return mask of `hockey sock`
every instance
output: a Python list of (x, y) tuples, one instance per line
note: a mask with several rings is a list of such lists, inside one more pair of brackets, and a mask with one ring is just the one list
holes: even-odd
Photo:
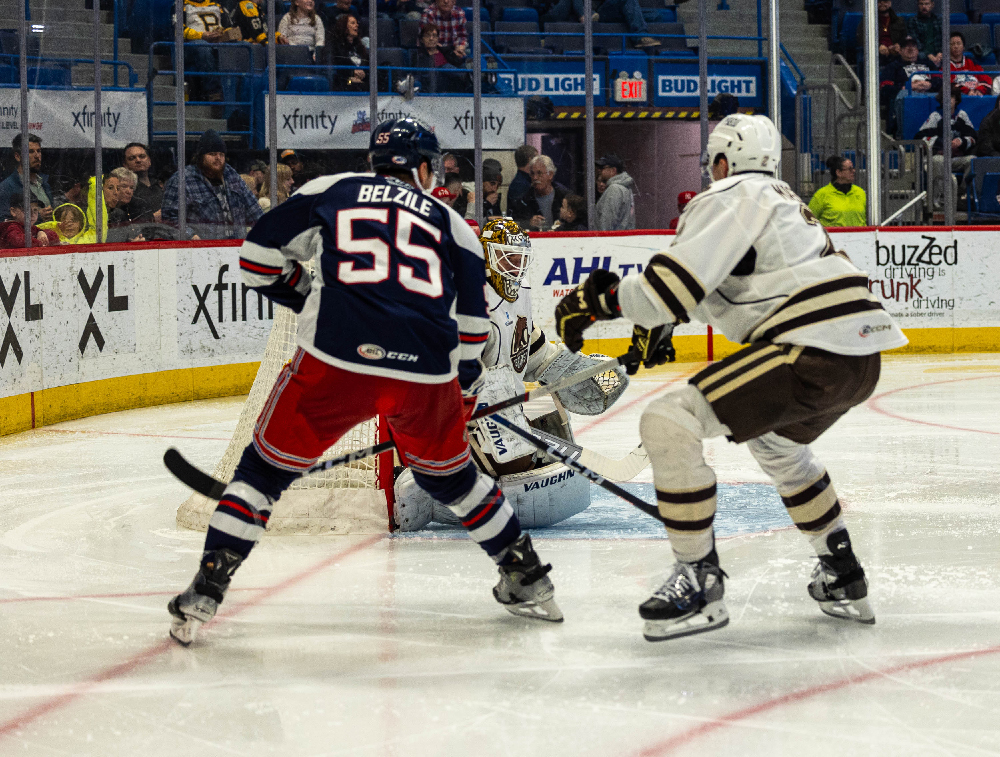
[(495, 560), (505, 548), (517, 539), (521, 533), (520, 524), (512, 508), (495, 482), (475, 468), (472, 462), (457, 473), (442, 477), (431, 476), (414, 471), (414, 479), (421, 488), (447, 507), (457, 516), (472, 538)]
[(843, 521), (840, 504), (826, 470), (805, 487), (800, 487), (793, 493), (781, 492), (783, 502), (796, 526), (810, 541), (819, 555), (830, 554), (826, 538), (832, 533), (846, 528)]
[(246, 558), (265, 529), (274, 503), (285, 489), (297, 478), (297, 474), (279, 469), (264, 461), (251, 444), (245, 450), (231, 482), (227, 487), (210, 520), (202, 559), (203, 565), (218, 549), (227, 548)]

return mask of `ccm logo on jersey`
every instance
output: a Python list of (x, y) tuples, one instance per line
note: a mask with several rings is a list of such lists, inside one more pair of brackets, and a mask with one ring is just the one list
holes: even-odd
[(525, 492), (546, 487), (563, 481), (574, 476), (576, 474), (571, 470), (567, 470), (543, 480), (530, 482), (523, 487)]
[(891, 325), (878, 325), (874, 326), (864, 325), (859, 331), (859, 335), (863, 338), (867, 338), (867, 336), (887, 330), (891, 329)]
[(406, 362), (418, 362), (419, 356), (417, 355), (393, 351), (388, 352), (378, 345), (367, 343), (358, 346), (357, 351), (359, 355), (369, 360), (383, 360), (381, 359), (396, 360)]

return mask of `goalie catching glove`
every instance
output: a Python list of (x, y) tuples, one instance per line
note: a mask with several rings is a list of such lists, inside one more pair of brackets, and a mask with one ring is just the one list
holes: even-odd
[[(620, 279), (616, 274), (602, 269), (597, 269), (583, 282), (561, 300), (556, 309), (555, 315), (559, 335), (571, 352), (578, 352), (583, 346), (583, 333), (594, 321), (615, 319), (622, 317), (618, 299), (618, 286)], [(626, 364), (628, 375), (635, 375), (640, 362), (646, 369), (674, 361), (676, 356), (672, 343), (673, 324), (656, 326), (650, 329), (638, 325), (634, 326), (632, 338), (632, 352), (636, 354), (637, 362)]]

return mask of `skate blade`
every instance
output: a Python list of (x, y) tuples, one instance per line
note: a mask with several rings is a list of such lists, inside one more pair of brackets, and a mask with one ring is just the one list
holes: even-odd
[(825, 601), (818, 602), (823, 613), (835, 618), (852, 621), (872, 626), (876, 622), (873, 610), (867, 598), (853, 600)]
[(504, 604), (505, 609), (513, 615), (558, 623), (563, 622), (564, 618), (563, 614), (553, 598), (536, 602), (532, 601), (518, 602), (514, 604)]
[(184, 620), (174, 618), (170, 630), (170, 637), (182, 646), (187, 647), (195, 640), (198, 630), (203, 623), (198, 619), (191, 617)]
[(652, 642), (660, 641), (702, 633), (726, 626), (729, 622), (728, 610), (721, 600), (706, 605), (700, 612), (694, 613), (682, 619), (660, 620), (645, 620), (643, 635), (646, 640)]

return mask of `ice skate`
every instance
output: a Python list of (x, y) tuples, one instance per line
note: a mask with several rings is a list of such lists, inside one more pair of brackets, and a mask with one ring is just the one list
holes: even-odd
[(709, 631), (727, 625), (729, 621), (728, 612), (722, 600), (724, 593), (723, 571), (718, 565), (706, 559), (695, 563), (677, 562), (671, 575), (639, 609), (640, 616), (646, 621), (643, 634), (647, 641), (660, 641)]
[(244, 558), (229, 549), (219, 549), (201, 568), (191, 584), (185, 591), (172, 599), (168, 604), (168, 610), (172, 617), (170, 636), (184, 647), (188, 646), (195, 640), (199, 627), (213, 618), (229, 586), (231, 577)]
[(829, 542), (833, 555), (821, 555), (812, 575), (808, 590), (811, 597), (818, 602), (822, 611), (832, 617), (854, 621), (869, 625), (875, 623), (875, 617), (867, 595), (867, 579), (851, 548), (847, 532), (842, 530), (830, 535)]
[(492, 590), (495, 597), (511, 614), (554, 622), (563, 622), (563, 614), (554, 600), (554, 587), (547, 574), (552, 568), (551, 564), (543, 565), (533, 549), (530, 536), (525, 532), (507, 548), (506, 555), (514, 559), (507, 564), (499, 565), (500, 581)]

